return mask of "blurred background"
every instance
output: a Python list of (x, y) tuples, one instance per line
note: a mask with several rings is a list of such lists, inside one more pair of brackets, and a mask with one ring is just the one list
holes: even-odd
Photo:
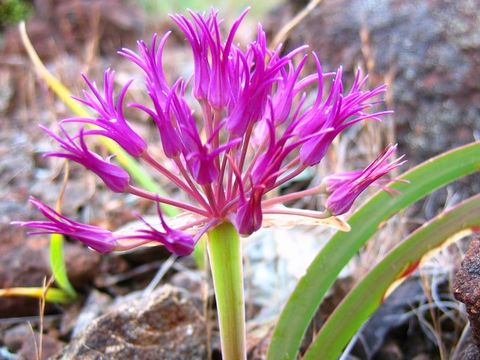
[[(161, 34), (173, 28), (168, 13), (218, 9), (226, 24), (231, 24), (248, 5), (252, 8), (237, 34), (236, 41), (244, 44), (253, 38), (259, 21), (268, 33), (271, 47), (283, 42), (285, 51), (307, 43), (319, 56), (326, 72), (343, 66), (348, 87), (357, 68), (369, 75), (368, 88), (384, 83), (389, 86), (384, 107), (396, 111), (381, 124), (366, 123), (351, 129), (337, 142), (320, 169), (300, 175), (282, 191), (298, 190), (318, 184), (325, 174), (364, 167), (387, 143), (399, 143), (399, 152), (407, 154), (408, 168), (440, 153), (480, 138), (480, 0), (269, 0), (255, 1), (185, 0), (181, 1), (135, 0), (0, 0), (0, 288), (15, 286), (39, 286), (48, 273), (48, 237), (26, 238), (24, 230), (9, 226), (11, 220), (38, 218), (38, 214), (26, 204), (30, 194), (54, 205), (62, 184), (63, 161), (42, 158), (41, 153), (57, 148), (38, 128), (38, 123), (54, 128), (57, 120), (71, 116), (70, 111), (37, 76), (23, 48), (16, 23), (25, 19), (30, 38), (42, 61), (76, 96), (84, 86), (79, 75), (83, 72), (100, 83), (105, 67), (115, 68), (119, 86), (134, 77), (129, 98), (138, 101), (145, 97), (140, 71), (115, 53), (123, 47), (135, 49), (137, 39), (149, 40), (153, 32)], [(465, 323), (461, 307), (452, 305), (450, 281), (462, 258), (466, 243), (461, 243), (444, 250), (410, 281), (406, 282), (365, 329), (351, 356), (360, 359), (436, 359), (453, 352)], [(64, 351), (66, 358), (78, 358), (72, 334), (81, 333), (77, 318), (88, 311), (99, 317), (115, 299), (146, 287), (169, 255), (160, 249), (135, 254), (100, 256), (74, 243), (66, 243), (66, 255), (69, 274), (76, 288), (82, 292), (85, 301), (69, 307), (47, 306), (44, 342), (49, 346), (48, 354)], [(332, 233), (328, 229), (296, 229), (261, 231), (246, 242), (246, 277), (248, 314), (253, 335), (249, 340), (251, 358), (262, 358), (272, 322), (293, 287), (313, 256)], [(346, 290), (365, 273), (406, 234), (445, 209), (480, 190), (480, 175), (475, 175), (442, 189), (388, 223), (380, 234), (347, 269), (318, 316), (319, 322), (342, 297)], [(80, 167), (72, 166), (62, 211), (81, 221), (104, 225), (113, 229), (135, 220), (131, 212), (155, 213), (150, 204), (109, 192)], [(28, 319), (36, 330), (38, 307), (35, 299), (0, 299), (0, 359), (32, 358), (32, 332), (24, 323)], [(165, 50), (164, 66), (169, 79), (190, 76), (193, 70), (191, 52), (179, 31), (174, 31)], [(205, 301), (211, 298), (204, 275), (195, 271), (191, 260), (183, 259), (170, 267), (165, 282), (188, 289)], [(218, 340), (213, 329), (208, 347), (201, 327), (195, 327), (201, 319), (192, 318), (198, 337), (198, 358), (218, 354)], [(152, 125), (147, 119), (132, 113), (132, 121), (138, 130), (160, 154), (161, 148)], [(305, 208), (319, 208), (318, 199), (307, 199), (291, 205)], [(179, 191), (164, 179), (157, 179), (163, 188), (175, 197)], [(172, 341), (181, 343), (185, 339), (162, 338), (157, 343)]]

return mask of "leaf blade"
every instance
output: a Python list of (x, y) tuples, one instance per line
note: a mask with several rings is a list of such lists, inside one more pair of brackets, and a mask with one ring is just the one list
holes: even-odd
[(314, 341), (304, 356), (304, 360), (325, 359), (336, 359), (351, 338), (368, 318), (380, 305), (391, 283), (402, 276), (409, 264), (418, 264), (423, 256), (434, 248), (439, 247), (444, 242), (458, 234), (469, 235), (463, 230), (470, 229), (469, 234), (473, 226), (480, 226), (480, 194), (465, 201), (446, 212), (440, 214), (414, 232), (395, 247), (378, 265), (374, 267), (354, 289), (346, 296), (321, 328)]
[(450, 151), (427, 161), (408, 171), (399, 178), (410, 181), (409, 185), (403, 182), (392, 183), (390, 187), (401, 192), (399, 196), (391, 197), (384, 192), (378, 192), (348, 219), (352, 230), (348, 233), (336, 233), (312, 262), (305, 275), (301, 278), (284, 308), (274, 331), (267, 356), (268, 360), (289, 359), (295, 359), (303, 337), (314, 314), (329, 289), (342, 269), (367, 240), (377, 231), (381, 224), (399, 211), (416, 202), (435, 190), (467, 175), (474, 173), (480, 169), (480, 142), (475, 142)]

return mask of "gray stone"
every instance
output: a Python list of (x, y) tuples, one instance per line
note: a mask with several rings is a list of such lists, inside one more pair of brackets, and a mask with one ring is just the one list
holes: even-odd
[(198, 360), (207, 358), (207, 335), (205, 321), (202, 315), (200, 302), (184, 290), (166, 285), (154, 291), (148, 298), (143, 298), (141, 293), (134, 298), (130, 296), (124, 302), (117, 305), (110, 311), (96, 320), (80, 334), (72, 339), (70, 343), (57, 358), (62, 360), (73, 359), (112, 359), (147, 360), (152, 359), (178, 360), (183, 359)]
[[(342, 64), (346, 73), (346, 83), (351, 83), (356, 64), (369, 63), (370, 87), (383, 83), (387, 77), (392, 79), (388, 97), (392, 99), (389, 105), (394, 111), (395, 130), (401, 153), (406, 153), (411, 166), (450, 149), (473, 141), (480, 133), (480, 31), (479, 0), (343, 0), (329, 1), (325, 0), (291, 32), (286, 44), (289, 49), (306, 43), (318, 53), (325, 71), (335, 70)], [(272, 21), (272, 28), (292, 16), (306, 1), (289, 0), (287, 5)], [(451, 190), (460, 192), (462, 197), (480, 191), (480, 183), (478, 175), (473, 179), (457, 186), (452, 186)], [(369, 35), (362, 42), (362, 32)], [(369, 48), (369, 56), (361, 48)], [(289, 7), (290, 15), (284, 14)]]
[(480, 88), (477, 80), (480, 75), (480, 13), (478, 9), (479, 2), (471, 0), (434, 0), (430, 1), (416, 0), (339, 0), (335, 1), (323, 1), (291, 34), (289, 43), (295, 46), (306, 43), (319, 53), (321, 59), (327, 70), (332, 70), (341, 65), (351, 72), (364, 59), (360, 34), (362, 30), (367, 32), (374, 63), (374, 75), (381, 77), (394, 70), (393, 89), (393, 99), (397, 129), (408, 147), (414, 150), (409, 157), (421, 160), (445, 150), (472, 140), (474, 131), (480, 131)]

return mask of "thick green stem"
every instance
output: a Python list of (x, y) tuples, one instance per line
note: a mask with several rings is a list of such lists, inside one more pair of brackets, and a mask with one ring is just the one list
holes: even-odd
[(242, 266), (241, 243), (238, 233), (231, 223), (225, 222), (208, 232), (208, 250), (214, 285), (220, 328), (221, 343), (223, 360), (242, 360), (246, 359), (245, 325), (245, 318), (243, 288), (243, 271)]

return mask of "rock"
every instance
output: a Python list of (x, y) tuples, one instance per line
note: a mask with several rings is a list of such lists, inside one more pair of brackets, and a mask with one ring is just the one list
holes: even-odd
[(119, 359), (139, 360), (160, 359), (170, 360), (189, 359), (205, 359), (207, 355), (207, 341), (205, 320), (201, 314), (201, 304), (186, 291), (168, 285), (156, 289), (148, 298), (143, 298), (141, 292), (132, 299), (132, 296), (116, 305), (107, 313), (93, 322), (80, 334), (72, 339), (70, 343), (57, 358), (62, 360), (73, 359)]
[[(325, 71), (332, 71), (342, 64), (351, 84), (352, 74), (358, 63), (368, 64), (370, 87), (385, 82), (385, 78), (391, 78), (388, 97), (392, 100), (389, 105), (394, 111), (395, 129), (401, 152), (407, 154), (410, 166), (445, 151), (472, 141), (480, 132), (480, 86), (478, 80), (480, 76), (480, 14), (477, 0), (377, 0), (373, 1), (355, 0), (339, 0), (335, 1), (324, 1), (291, 32), (286, 47), (291, 48), (306, 44), (319, 53)], [(472, 194), (480, 192), (480, 182), (478, 177), (452, 189)], [(279, 14), (271, 21), (276, 30), (279, 26), (277, 19), (283, 22), (299, 9), (299, 1), (289, 0), (291, 15)]]
[(95, 289), (92, 289), (82, 307), (79, 302), (74, 303), (72, 306), (68, 307), (62, 317), (60, 329), (61, 335), (65, 336), (71, 333), (72, 338), (76, 336), (85, 330), (91, 323), (93, 321), (100, 316), (106, 311), (112, 300), (109, 296)]
[(478, 360), (480, 357), (480, 351), (478, 347), (474, 344), (473, 343), (469, 343), (466, 347), (461, 350), (458, 356), (458, 357), (453, 358), (452, 360)]
[(451, 360), (475, 360), (480, 359), (480, 349), (473, 341), (471, 329), (467, 324), (467, 329), (463, 331), (462, 335), (456, 347), (454, 352), (451, 357)]
[[(31, 145), (30, 140), (24, 132), (8, 129), (6, 125), (0, 136), (0, 183), (3, 184), (0, 190), (0, 195), (2, 198), (0, 213), (2, 217), (12, 212), (18, 213), (18, 207), (20, 204), (14, 202), (24, 194), (22, 194), (30, 184), (28, 182), (32, 171), (33, 163), (29, 153)], [(1, 118), (0, 121), (4, 125), (10, 120)], [(12, 186), (16, 186), (16, 191), (8, 191)]]
[(198, 270), (194, 270), (190, 271), (180, 271), (174, 274), (169, 282), (172, 286), (176, 286), (186, 290), (193, 294), (197, 294), (198, 296), (202, 296), (202, 292), (204, 291), (205, 283), (205, 272)]
[[(46, 238), (39, 238), (27, 240), (24, 237), (24, 229), (12, 229), (1, 233), (5, 237), (0, 243), (0, 288), (4, 288), (26, 286), (32, 286), (37, 287), (42, 285), (44, 277), (48, 274), (48, 261), (47, 257), (48, 241)], [(38, 299), (10, 297), (5, 298), (0, 298), (0, 317), (6, 317), (32, 315), (38, 315)]]
[[(36, 332), (32, 332), (31, 328), (26, 324), (22, 324), (7, 330), (3, 338), (3, 343), (8, 349), (10, 351), (14, 352), (21, 359), (37, 359), (37, 347), (39, 343), (39, 334)], [(56, 338), (45, 333), (42, 337), (42, 355), (41, 359), (49, 359), (61, 350), (63, 343)]]
[(462, 265), (455, 277), (453, 288), (455, 298), (459, 301), (465, 304), (470, 324), (473, 340), (476, 345), (480, 347), (480, 258), (479, 254), (480, 248), (480, 239), (473, 238), (463, 260)]
[(67, 272), (70, 280), (74, 286), (79, 287), (83, 286), (86, 284), (91, 283), (98, 274), (98, 269), (102, 260), (104, 260), (101, 255), (89, 249), (83, 245), (78, 243), (65, 243), (65, 261), (67, 268)]
[(10, 72), (5, 69), (0, 69), (0, 113), (5, 113), (10, 105), (10, 101), (13, 96), (14, 91), (13, 90), (11, 78), (12, 78), (11, 72)]
[[(24, 228), (20, 228), (9, 224), (13, 220), (31, 219), (40, 216), (31, 209), (26, 209), (25, 205), (11, 201), (5, 201), (0, 208), (0, 288), (19, 287), (37, 287), (42, 286), (44, 278), (51, 275), (48, 255), (49, 239), (45, 236), (36, 236), (28, 237)], [(97, 273), (101, 258), (98, 254), (77, 243), (65, 243), (65, 255), (68, 274), (75, 286), (81, 287), (93, 280)], [(0, 317), (38, 315), (38, 299), (17, 297), (0, 298)], [(51, 307), (47, 306), (46, 313), (50, 312)]]

